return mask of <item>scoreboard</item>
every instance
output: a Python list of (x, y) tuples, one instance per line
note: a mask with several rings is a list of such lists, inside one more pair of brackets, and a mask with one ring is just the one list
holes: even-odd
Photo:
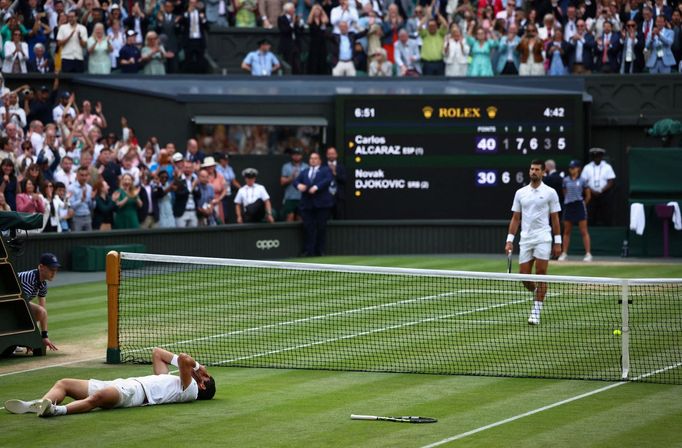
[(348, 172), (346, 191), (347, 217), (351, 219), (508, 219), (515, 190), (529, 183), (529, 164), (534, 159), (554, 159), (559, 167), (566, 167), (571, 159), (582, 159), (585, 147), (582, 96), (576, 94), (503, 96), (498, 95), (428, 96), (342, 96), (337, 98), (337, 144)]

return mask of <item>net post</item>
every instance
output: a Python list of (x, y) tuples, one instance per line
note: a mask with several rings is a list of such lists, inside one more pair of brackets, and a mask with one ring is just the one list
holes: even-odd
[(119, 285), (120, 285), (120, 256), (118, 252), (114, 251), (110, 251), (106, 257), (106, 277), (107, 289), (108, 311), (108, 339), (106, 361), (108, 363), (116, 364), (120, 363), (120, 350), (119, 345), (118, 322), (119, 318), (118, 313)]
[(624, 380), (628, 379), (630, 369), (629, 346), (629, 282), (625, 279), (622, 284), (621, 299), (621, 317), (622, 321), (621, 336), (621, 349), (622, 379)]

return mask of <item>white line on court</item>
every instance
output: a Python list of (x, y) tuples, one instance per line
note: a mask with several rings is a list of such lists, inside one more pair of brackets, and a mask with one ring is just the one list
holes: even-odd
[(30, 369), (23, 370), (11, 372), (0, 374), (0, 377), (2, 377), (30, 372), (35, 371), (47, 369), (55, 367), (60, 367), (73, 364), (97, 360), (103, 358), (100, 356), (96, 357), (77, 360), (71, 361), (55, 364), (38, 367)]
[[(624, 381), (615, 383), (566, 399), (499, 421), (453, 436), (441, 440), (420, 448), (434, 448), (469, 436), (475, 434), (515, 421), (575, 401), (630, 383), (630, 381)], [(682, 366), (682, 361), (677, 363), (639, 376), (633, 379), (633, 382)]]

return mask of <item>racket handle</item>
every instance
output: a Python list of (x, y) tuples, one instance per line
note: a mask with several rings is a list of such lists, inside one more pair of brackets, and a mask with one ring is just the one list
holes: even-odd
[(351, 419), (356, 420), (377, 420), (377, 418), (376, 416), (366, 415), (361, 415), (351, 414)]

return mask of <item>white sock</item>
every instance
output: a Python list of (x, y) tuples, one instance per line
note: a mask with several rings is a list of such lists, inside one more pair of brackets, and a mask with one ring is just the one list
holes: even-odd
[(54, 411), (54, 415), (66, 415), (67, 413), (67, 408), (66, 406), (58, 405), (54, 405), (53, 407)]
[(541, 313), (542, 307), (544, 302), (535, 300), (534, 302), (533, 313), (535, 315), (539, 317), (540, 313)]

